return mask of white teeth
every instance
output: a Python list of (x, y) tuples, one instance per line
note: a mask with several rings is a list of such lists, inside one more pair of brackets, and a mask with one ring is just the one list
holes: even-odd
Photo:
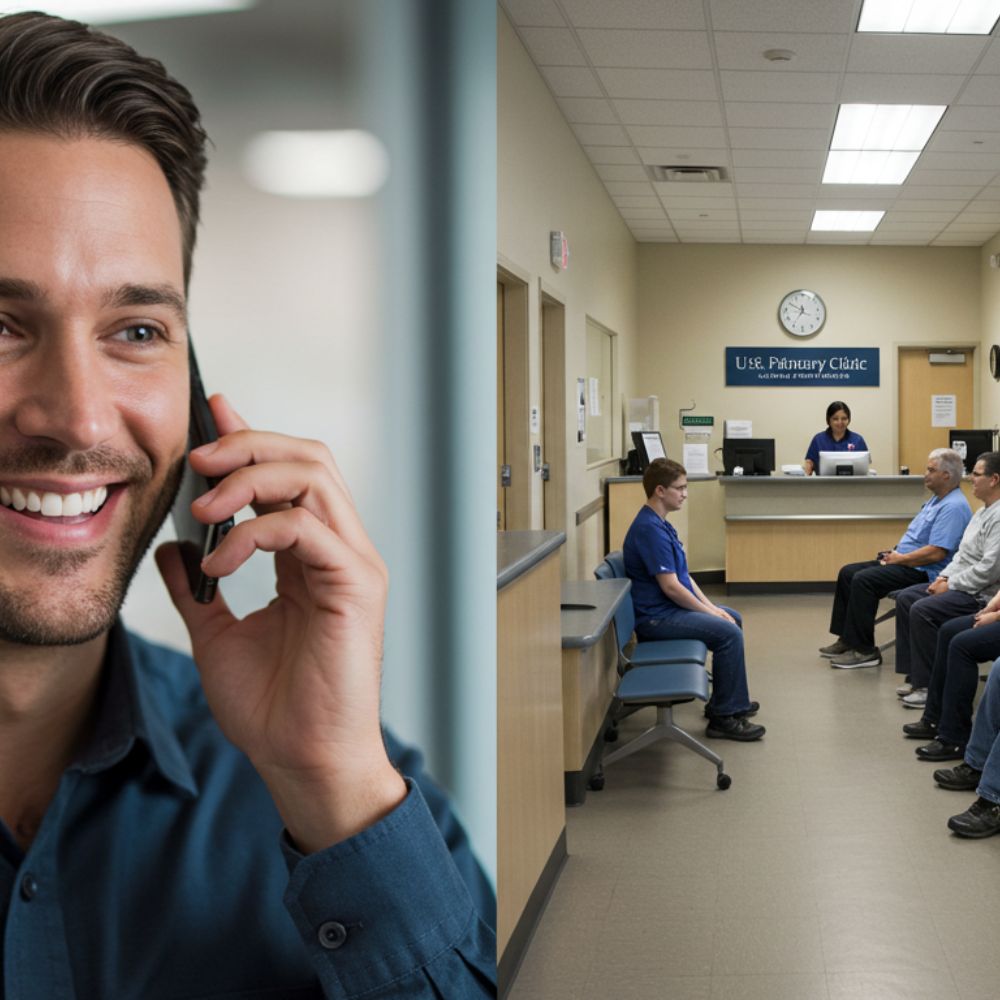
[(106, 487), (101, 486), (91, 490), (63, 495), (51, 492), (40, 493), (15, 487), (0, 487), (0, 502), (5, 506), (11, 506), (18, 511), (26, 510), (39, 513), (46, 517), (74, 517), (84, 513), (96, 512), (107, 499), (108, 492)]

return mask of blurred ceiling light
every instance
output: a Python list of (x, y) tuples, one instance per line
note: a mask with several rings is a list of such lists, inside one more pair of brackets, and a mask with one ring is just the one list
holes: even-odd
[(246, 10), (254, 5), (257, 0), (39, 0), (24, 2), (6, 2), (0, 0), (0, 14), (6, 14), (41, 10), (49, 14), (81, 21), (92, 24), (113, 23)]
[(952, 33), (957, 34), (990, 34), (1000, 14), (1000, 0), (865, 0), (858, 25), (858, 32)]
[(261, 133), (250, 141), (244, 155), (244, 171), (253, 185), (266, 192), (282, 196), (304, 198), (360, 198), (374, 194), (384, 185), (389, 172), (389, 159), (385, 147), (375, 136), (363, 130), (332, 130), (328, 131), (276, 131)]
[(874, 150), (919, 151), (923, 149), (947, 108), (943, 105), (866, 104), (841, 104), (830, 148), (836, 150)]
[(848, 211), (816, 210), (810, 227), (812, 231), (850, 231), (859, 232), (874, 231), (885, 214), (885, 211)]

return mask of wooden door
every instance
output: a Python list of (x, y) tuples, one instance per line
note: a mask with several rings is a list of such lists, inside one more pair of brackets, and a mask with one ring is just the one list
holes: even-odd
[(548, 479), (543, 481), (544, 527), (548, 530), (565, 530), (566, 524), (566, 413), (565, 306), (545, 296), (542, 305), (542, 460), (548, 467)]
[(962, 364), (930, 364), (929, 357), (931, 351), (944, 353), (946, 349), (914, 348), (900, 348), (898, 359), (899, 413), (899, 464), (909, 467), (911, 474), (922, 474), (928, 454), (934, 448), (947, 447), (949, 443), (949, 427), (932, 427), (932, 395), (954, 395), (956, 399), (956, 427), (973, 429), (974, 398), (973, 349), (952, 349), (966, 358)]
[(497, 287), (497, 530), (506, 530), (506, 489), (501, 483), (501, 468), (507, 464), (506, 439), (506, 424), (504, 364), (505, 353), (504, 344), (504, 287), (499, 281)]

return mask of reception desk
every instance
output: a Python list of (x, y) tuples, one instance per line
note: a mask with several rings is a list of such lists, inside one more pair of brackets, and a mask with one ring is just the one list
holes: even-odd
[(928, 496), (921, 476), (833, 477), (719, 477), (723, 489), (726, 549), (726, 583), (732, 585), (834, 582), (841, 565), (874, 558), (878, 551), (893, 547)]
[(498, 928), (497, 947), (502, 996), (509, 985), (566, 856), (561, 648), (560, 549), (566, 538), (561, 531), (498, 532), (497, 627)]

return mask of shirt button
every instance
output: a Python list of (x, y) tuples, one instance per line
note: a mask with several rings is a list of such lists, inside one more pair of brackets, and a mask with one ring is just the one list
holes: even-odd
[(319, 941), (322, 947), (331, 950), (339, 949), (347, 940), (347, 930), (344, 925), (336, 921), (328, 921), (321, 925), (318, 933)]
[(20, 885), (20, 893), (23, 899), (30, 902), (37, 894), (39, 887), (37, 882), (33, 875), (29, 873), (23, 876)]

